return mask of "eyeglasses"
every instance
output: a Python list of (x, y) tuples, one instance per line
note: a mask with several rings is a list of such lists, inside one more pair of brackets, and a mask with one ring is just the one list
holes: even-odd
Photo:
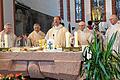
[(81, 26), (86, 26), (84, 25), (78, 25)]
[(108, 20), (113, 20), (113, 18), (112, 18)]
[(111, 18), (108, 20), (113, 20), (117, 18)]

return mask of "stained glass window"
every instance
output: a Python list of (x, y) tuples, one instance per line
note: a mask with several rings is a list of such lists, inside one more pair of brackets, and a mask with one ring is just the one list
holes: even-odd
[(78, 22), (82, 20), (84, 20), (84, 0), (75, 0), (75, 16), (76, 22)]
[[(100, 8), (101, 10), (101, 20), (104, 21), (106, 20), (106, 14), (105, 10), (106, 12), (105, 8), (106, 10), (105, 5), (105, 0), (91, 0), (91, 11), (92, 13), (92, 10), (96, 8)], [(91, 15), (92, 15), (93, 14), (91, 14)]]

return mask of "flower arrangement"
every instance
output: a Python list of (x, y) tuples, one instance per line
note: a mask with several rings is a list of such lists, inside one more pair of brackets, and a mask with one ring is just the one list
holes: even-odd
[(0, 80), (27, 80), (23, 77), (22, 73), (12, 74), (11, 72), (10, 74), (4, 75), (5, 74), (0, 74)]

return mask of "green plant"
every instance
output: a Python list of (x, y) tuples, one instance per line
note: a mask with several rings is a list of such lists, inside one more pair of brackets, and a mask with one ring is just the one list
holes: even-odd
[[(80, 71), (80, 75), (83, 76), (85, 73), (86, 79), (87, 80), (120, 80), (120, 54), (118, 53), (114, 50), (112, 48), (116, 38), (117, 32), (116, 33), (112, 35), (111, 39), (109, 40), (105, 49), (103, 49), (100, 47), (104, 45), (100, 43), (101, 42), (97, 40), (97, 37), (95, 32), (94, 35), (94, 41), (93, 43), (89, 43), (88, 47), (85, 48), (83, 52), (84, 62), (84, 63), (83, 67), (81, 67)], [(89, 53), (91, 56), (92, 57), (88, 59), (87, 56)], [(82, 64), (80, 65), (82, 66)]]

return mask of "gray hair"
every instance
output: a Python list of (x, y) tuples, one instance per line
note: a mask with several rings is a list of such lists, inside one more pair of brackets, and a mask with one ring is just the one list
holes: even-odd
[(9, 27), (12, 28), (12, 24), (8, 23), (7, 22), (4, 26), (4, 29)]

